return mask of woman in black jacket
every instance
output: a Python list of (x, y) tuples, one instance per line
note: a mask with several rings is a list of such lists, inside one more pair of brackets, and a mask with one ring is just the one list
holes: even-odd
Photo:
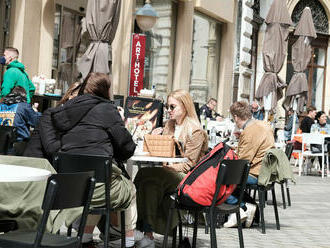
[[(135, 149), (135, 145), (130, 134), (125, 127), (117, 108), (113, 105), (109, 99), (110, 83), (109, 77), (105, 74), (101, 73), (90, 73), (81, 85), (77, 96), (54, 109), (50, 109), (45, 118), (41, 120), (39, 130), (42, 146), (47, 155), (51, 155), (59, 151), (71, 153), (108, 156), (121, 161), (126, 160), (132, 156)], [(127, 224), (126, 228), (127, 232), (127, 236), (132, 236), (136, 221), (135, 206), (135, 188), (131, 181), (124, 177), (119, 169), (113, 166), (113, 171), (111, 189), (111, 203), (113, 208), (124, 209), (128, 208), (126, 219)], [(98, 193), (97, 187), (91, 204), (104, 205), (104, 197)], [(85, 234), (93, 232), (94, 226), (87, 223)]]

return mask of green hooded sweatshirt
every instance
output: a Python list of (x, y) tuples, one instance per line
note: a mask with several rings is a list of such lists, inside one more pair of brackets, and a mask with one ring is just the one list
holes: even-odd
[(1, 87), (0, 99), (8, 95), (14, 87), (19, 86), (23, 87), (26, 91), (27, 97), (27, 102), (30, 103), (31, 99), (34, 94), (35, 88), (25, 71), (25, 66), (21, 63), (16, 60), (7, 65), (7, 69), (4, 75), (3, 81)]

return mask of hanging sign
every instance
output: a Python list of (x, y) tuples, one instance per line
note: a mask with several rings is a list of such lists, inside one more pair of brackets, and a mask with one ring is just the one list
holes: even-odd
[(146, 36), (143, 34), (133, 34), (132, 38), (131, 53), (130, 74), (129, 96), (137, 96), (140, 91), (143, 87), (144, 68), (145, 56), (145, 52)]

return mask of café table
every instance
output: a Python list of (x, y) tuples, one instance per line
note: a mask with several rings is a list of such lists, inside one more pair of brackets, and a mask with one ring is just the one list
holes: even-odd
[[(47, 159), (17, 156), (0, 155), (0, 178), (5, 178), (4, 173), (6, 173), (8, 177), (10, 172), (6, 170), (5, 165), (10, 167), (11, 172), (16, 171), (18, 174), (10, 178), (10, 180), (18, 180), (16, 181), (9, 181), (9, 178), (0, 180), (0, 219), (14, 219), (18, 224), (19, 230), (33, 230), (37, 227), (39, 219), (42, 214), (41, 204), (42, 204), (47, 182), (47, 177), (56, 172)], [(48, 219), (47, 226), (47, 231), (56, 233), (65, 221), (69, 225), (71, 220), (73, 220), (81, 215), (81, 210), (76, 208), (59, 211), (52, 211)], [(22, 171), (15, 170), (11, 167), (16, 167)]]
[(142, 165), (140, 164), (145, 164), (149, 166), (154, 166), (160, 163), (183, 163), (188, 161), (188, 159), (187, 158), (177, 157), (160, 157), (144, 155), (133, 155), (127, 162), (126, 169), (131, 178), (133, 174), (133, 164), (138, 165), (139, 168)]
[(51, 172), (47, 170), (43, 169), (29, 167), (23, 166), (4, 164), (0, 164), (0, 182), (24, 182), (39, 181), (46, 180), (51, 174)]

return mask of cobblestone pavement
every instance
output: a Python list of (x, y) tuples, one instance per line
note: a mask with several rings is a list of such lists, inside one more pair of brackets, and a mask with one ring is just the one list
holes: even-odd
[[(245, 247), (249, 248), (264, 247), (272, 247), (277, 248), (281, 247), (300, 248), (304, 247), (313, 248), (330, 248), (330, 178), (322, 178), (318, 176), (306, 176), (298, 177), (295, 185), (290, 184), (290, 193), (292, 206), (283, 210), (280, 186), (276, 186), (276, 196), (279, 207), (278, 206), (280, 220), (281, 230), (277, 230), (276, 227), (273, 206), (267, 205), (265, 209), (266, 234), (262, 234), (260, 229), (257, 225), (252, 228), (244, 228), (243, 232)], [(218, 247), (224, 248), (235, 247), (239, 247), (238, 233), (236, 228), (222, 228), (216, 230), (217, 236)], [(202, 227), (198, 229), (197, 248), (210, 247), (209, 235), (206, 235)], [(156, 234), (156, 247), (161, 247), (163, 236)], [(192, 228), (190, 228), (189, 235), (192, 236)]]
[[(330, 248), (330, 177), (322, 179), (320, 176), (306, 176), (298, 177), (296, 174), (297, 182), (295, 185), (290, 183), (290, 191), (292, 206), (283, 209), (280, 186), (276, 185), (276, 195), (280, 220), (281, 230), (277, 230), (276, 227), (273, 206), (267, 204), (265, 210), (266, 234), (262, 234), (258, 226), (243, 229), (244, 243), (247, 248), (279, 247), (302, 248)], [(224, 248), (239, 247), (238, 233), (236, 228), (222, 228), (216, 230), (217, 236), (218, 247)], [(210, 247), (210, 238), (208, 234), (205, 234), (204, 227), (200, 226), (198, 230), (197, 247), (199, 248)], [(163, 236), (155, 233), (156, 248), (162, 247)], [(192, 237), (192, 228), (189, 228), (189, 237)], [(169, 247), (171, 247), (171, 239), (169, 239)], [(113, 244), (111, 247), (120, 247)], [(94, 238), (97, 238), (97, 233)]]

